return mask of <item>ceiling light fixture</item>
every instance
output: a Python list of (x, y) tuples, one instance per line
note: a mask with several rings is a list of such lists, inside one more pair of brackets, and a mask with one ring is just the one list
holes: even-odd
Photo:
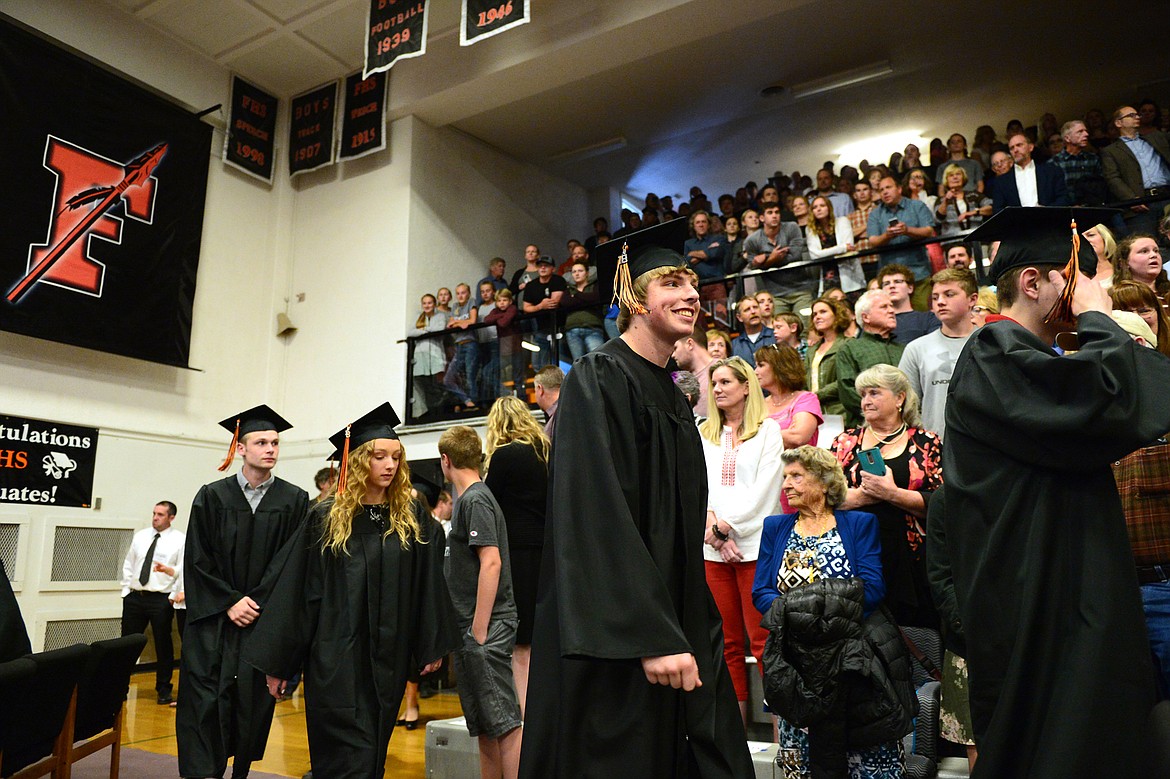
[(549, 162), (578, 161), (605, 154), (625, 148), (628, 141), (622, 136), (616, 136), (612, 138), (587, 145), (574, 149), (560, 152), (547, 157)]
[(894, 70), (887, 60), (845, 71), (796, 85), (791, 88), (792, 97), (796, 100), (806, 99), (818, 95), (882, 78), (893, 74)]

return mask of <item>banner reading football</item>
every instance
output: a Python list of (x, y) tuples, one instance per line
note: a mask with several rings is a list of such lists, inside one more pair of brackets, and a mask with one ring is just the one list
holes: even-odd
[(289, 168), (291, 177), (335, 162), (335, 126), (337, 82), (334, 81), (291, 99), (289, 131)]
[(343, 160), (354, 159), (384, 149), (386, 145), (385, 129), (386, 86), (388, 74), (378, 73), (363, 79), (361, 73), (354, 73), (344, 80), (345, 94), (341, 128), (339, 157)]
[(278, 98), (268, 94), (237, 76), (233, 76), (228, 129), (223, 155), (224, 162), (271, 185), (273, 178), (275, 144), (274, 139)]
[(5, 185), (0, 191), (0, 208), (5, 224), (0, 233), (0, 330), (177, 366), (187, 367), (212, 129), (186, 110), (11, 24), (0, 22), (0, 133)]
[(88, 508), (91, 504), (98, 437), (98, 430), (39, 420), (0, 415), (0, 503), (30, 504)]
[(399, 60), (421, 56), (425, 53), (427, 29), (427, 0), (370, 0), (370, 8), (367, 18), (367, 38), (365, 46), (366, 53), (363, 77), (388, 70)]
[(463, 0), (460, 46), (468, 46), (479, 42), (499, 33), (530, 21), (530, 10), (527, 0)]

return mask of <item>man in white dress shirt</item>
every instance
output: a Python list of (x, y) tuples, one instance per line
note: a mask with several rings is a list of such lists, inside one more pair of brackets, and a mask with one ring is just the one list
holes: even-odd
[(136, 532), (123, 564), (122, 587), (122, 636), (144, 632), (148, 624), (152, 629), (156, 653), (156, 689), (159, 705), (172, 703), (173, 648), (172, 637), (173, 608), (170, 600), (181, 570), (185, 539), (184, 533), (172, 527), (177, 511), (175, 504), (168, 500), (154, 505), (151, 528)]

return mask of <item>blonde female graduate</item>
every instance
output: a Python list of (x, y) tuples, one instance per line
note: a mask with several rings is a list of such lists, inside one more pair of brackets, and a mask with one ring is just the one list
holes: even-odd
[(292, 543), (260, 631), (254, 638), (246, 660), (267, 675), (270, 693), (279, 696), (288, 678), (304, 667), (307, 729), (313, 773), (332, 779), (376, 779), (383, 776), (388, 745), (411, 668), (435, 671), (443, 656), (461, 644), (443, 572), (444, 545), (438, 525), (411, 496), (410, 476), (404, 449), (393, 429), (399, 419), (389, 404), (383, 404), (329, 439), (343, 453), (336, 496), (315, 506), (301, 536)]

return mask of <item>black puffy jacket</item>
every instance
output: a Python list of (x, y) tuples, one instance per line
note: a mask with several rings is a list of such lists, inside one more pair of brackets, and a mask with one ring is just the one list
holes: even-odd
[(776, 599), (761, 624), (770, 631), (763, 655), (765, 696), (771, 710), (795, 726), (810, 728), (810, 737), (819, 726), (839, 734), (844, 748), (859, 749), (898, 739), (909, 732), (918, 706), (912, 682), (910, 657), (897, 626), (883, 607), (863, 621), (863, 582), (859, 579), (827, 578), (792, 590)]

